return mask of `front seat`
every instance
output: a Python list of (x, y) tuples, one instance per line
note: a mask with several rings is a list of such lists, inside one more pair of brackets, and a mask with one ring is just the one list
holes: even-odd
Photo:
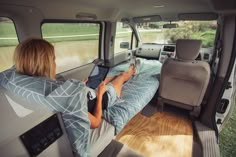
[(203, 98), (207, 88), (210, 77), (210, 67), (208, 63), (203, 61), (197, 61), (195, 60), (199, 54), (199, 51), (201, 47), (201, 40), (179, 39), (176, 43), (176, 58), (174, 59), (170, 58), (165, 61), (162, 67), (160, 81), (159, 95), (158, 100), (158, 104), (163, 108), (163, 104), (167, 104), (179, 107), (191, 111), (190, 114), (196, 117), (199, 115)]

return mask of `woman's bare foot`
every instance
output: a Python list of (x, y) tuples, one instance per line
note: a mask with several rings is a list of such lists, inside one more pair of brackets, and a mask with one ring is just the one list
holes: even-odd
[(131, 75), (134, 75), (136, 70), (136, 68), (134, 64), (131, 64), (128, 71)]

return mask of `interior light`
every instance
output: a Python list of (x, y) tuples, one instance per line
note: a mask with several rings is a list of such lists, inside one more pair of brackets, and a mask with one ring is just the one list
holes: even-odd
[(152, 7), (156, 8), (162, 8), (166, 6), (163, 5), (156, 5)]

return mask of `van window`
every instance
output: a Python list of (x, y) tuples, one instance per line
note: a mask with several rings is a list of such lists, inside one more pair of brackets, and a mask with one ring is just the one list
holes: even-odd
[(168, 44), (175, 44), (178, 38), (179, 39), (198, 39), (202, 40), (202, 47), (206, 49), (214, 47), (214, 43), (217, 26), (217, 22), (215, 21), (178, 21), (171, 24), (176, 24), (176, 28), (169, 28), (164, 26), (170, 25), (170, 22), (159, 22), (141, 23), (137, 24), (137, 28), (140, 34), (141, 39), (143, 43), (147, 43)]
[(0, 72), (5, 70), (9, 68), (14, 65), (13, 61), (13, 57), (15, 46), (19, 44), (16, 32), (15, 26), (12, 20), (8, 18), (4, 17), (0, 17)]
[(96, 23), (44, 23), (42, 26), (42, 35), (44, 39), (50, 42), (54, 45), (55, 49), (57, 69), (57, 73), (63, 72), (92, 62), (93, 60), (98, 58), (99, 54), (99, 44), (100, 28), (100, 24)]
[[(129, 49), (132, 49), (132, 47), (134, 48), (136, 46), (136, 40), (135, 36), (132, 37), (133, 32), (130, 26), (127, 24), (121, 22), (117, 22), (116, 29), (115, 44), (114, 53), (119, 53), (125, 51)], [(133, 45), (131, 44), (135, 44), (135, 45)], [(133, 42), (132, 40), (133, 37)]]

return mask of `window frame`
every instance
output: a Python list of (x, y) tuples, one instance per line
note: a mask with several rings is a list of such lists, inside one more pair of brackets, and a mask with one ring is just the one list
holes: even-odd
[[(136, 42), (135, 48), (138, 47), (138, 38), (136, 33), (135, 32), (134, 28), (132, 27), (133, 26), (128, 23), (126, 23), (124, 24), (127, 24), (131, 30), (133, 32), (131, 32), (130, 47), (129, 49), (123, 51), (132, 50), (133, 50), (134, 45), (133, 44), (134, 40), (133, 42), (134, 37), (136, 41), (135, 44)], [(115, 46), (114, 48), (114, 54), (118, 54), (123, 52), (124, 51), (116, 52), (115, 51)], [(117, 22), (118, 23), (121, 22), (119, 23), (123, 23), (125, 22), (118, 21), (117, 20), (116, 25), (117, 26)], [(117, 29), (117, 28), (116, 26), (116, 30), (115, 33), (116, 35)]]
[[(103, 35), (102, 30), (103, 32), (103, 25), (101, 20), (101, 22), (97, 21), (90, 21), (78, 20), (74, 20), (58, 19), (44, 19), (40, 24), (40, 28), (41, 38), (44, 39), (43, 36), (42, 28), (43, 24), (55, 24), (72, 23), (77, 23), (81, 24), (82, 23), (95, 24), (99, 24), (99, 36), (98, 41), (99, 39), (98, 44), (98, 51), (97, 58), (100, 59), (101, 59), (101, 52), (102, 54), (101, 47)], [(63, 73), (80, 67), (85, 66), (92, 63), (91, 61), (91, 63), (87, 63), (82, 65), (79, 65), (71, 69), (66, 70), (62, 72), (59, 73)]]
[[(138, 39), (137, 35), (133, 29), (133, 27), (131, 27), (133, 31), (132, 34), (131, 46), (131, 50), (133, 50), (138, 47)], [(135, 44), (135, 45), (132, 44), (136, 43)], [(135, 38), (135, 42), (134, 40)], [(135, 46), (135, 47), (134, 48), (134, 46)]]
[[(14, 46), (16, 47), (21, 43), (19, 37), (16, 25), (16, 23), (12, 17), (8, 16), (3, 15), (5, 16), (0, 16), (2, 18), (7, 18), (12, 21), (12, 22), (14, 26), (15, 31), (17, 40), (18, 42), (19, 43)], [(2, 72), (6, 70), (8, 69), (4, 69), (5, 70), (1, 71), (0, 72)], [(13, 54), (12, 59), (14, 56), (14, 51)], [(13, 64), (12, 66), (14, 66), (14, 61)]]

